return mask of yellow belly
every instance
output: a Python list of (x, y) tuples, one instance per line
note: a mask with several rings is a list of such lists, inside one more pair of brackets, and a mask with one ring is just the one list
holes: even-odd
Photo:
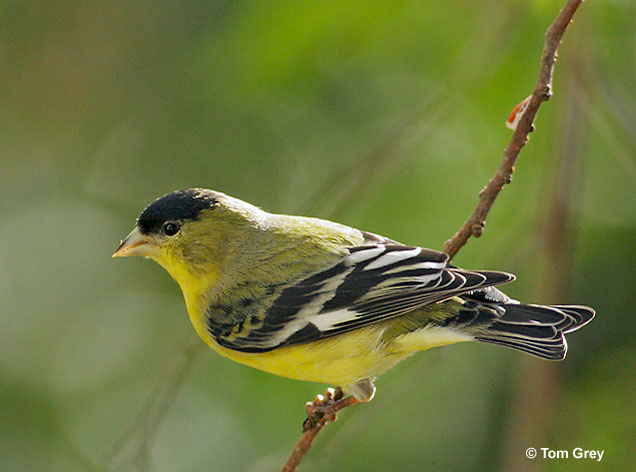
[(442, 328), (424, 328), (389, 339), (383, 336), (389, 321), (357, 329), (351, 332), (309, 343), (283, 347), (262, 353), (248, 353), (231, 350), (220, 345), (209, 335), (200, 319), (191, 318), (200, 337), (217, 352), (233, 360), (270, 373), (294, 379), (319, 382), (344, 387), (379, 375), (415, 352), (435, 347), (472, 340), (468, 337), (456, 334)]
[(284, 347), (263, 353), (247, 353), (230, 350), (221, 346), (208, 336), (203, 338), (211, 347), (221, 354), (233, 360), (270, 373), (300, 380), (321, 382), (343, 387), (379, 375), (412, 353), (394, 351), (380, 340), (384, 329), (377, 327), (367, 327), (349, 333), (305, 344)]

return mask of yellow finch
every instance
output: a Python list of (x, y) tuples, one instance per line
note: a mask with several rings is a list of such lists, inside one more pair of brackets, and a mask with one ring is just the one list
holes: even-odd
[(546, 359), (559, 360), (565, 357), (567, 345), (564, 336), (592, 320), (595, 311), (587, 306), (519, 304), (493, 286), (514, 280), (511, 274), (495, 271), (468, 271), (449, 265), (445, 253), (402, 244), (381, 236), (320, 219), (268, 213), (252, 205), (219, 192), (196, 188), (177, 191), (159, 198), (142, 211), (133, 230), (123, 241), (112, 257), (143, 256), (151, 258), (165, 268), (181, 287), (192, 324), (201, 338), (221, 355), (264, 371), (291, 378), (333, 384), (362, 401), (370, 400), (374, 393), (373, 378), (415, 352), (458, 342), (475, 340), (503, 345)]

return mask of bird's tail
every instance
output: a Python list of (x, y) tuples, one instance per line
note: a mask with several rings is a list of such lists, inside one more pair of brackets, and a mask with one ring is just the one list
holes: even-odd
[(506, 303), (497, 306), (505, 312), (487, 326), (482, 325), (480, 330), (474, 334), (474, 338), (480, 341), (502, 345), (528, 353), (544, 359), (553, 360), (560, 360), (565, 357), (567, 350), (567, 343), (564, 335), (574, 331), (591, 321), (595, 314), (594, 310), (588, 306), (570, 305), (539, 305)]

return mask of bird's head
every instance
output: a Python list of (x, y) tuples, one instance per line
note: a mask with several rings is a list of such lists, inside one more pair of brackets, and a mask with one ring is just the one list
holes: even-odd
[(135, 228), (122, 240), (118, 249), (113, 253), (113, 257), (141, 256), (153, 259), (166, 269), (170, 274), (182, 287), (196, 280), (210, 282), (210, 277), (216, 278), (225, 259), (238, 243), (237, 238), (244, 239), (256, 228), (264, 212), (253, 206), (219, 192), (197, 188), (192, 188), (173, 192), (159, 198), (145, 208), (137, 220)]

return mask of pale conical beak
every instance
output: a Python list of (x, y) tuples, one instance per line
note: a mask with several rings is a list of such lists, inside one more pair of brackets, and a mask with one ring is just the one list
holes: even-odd
[(118, 257), (126, 257), (137, 256), (154, 257), (158, 255), (158, 248), (151, 238), (141, 233), (137, 226), (121, 241), (120, 245), (112, 255), (113, 258)]

